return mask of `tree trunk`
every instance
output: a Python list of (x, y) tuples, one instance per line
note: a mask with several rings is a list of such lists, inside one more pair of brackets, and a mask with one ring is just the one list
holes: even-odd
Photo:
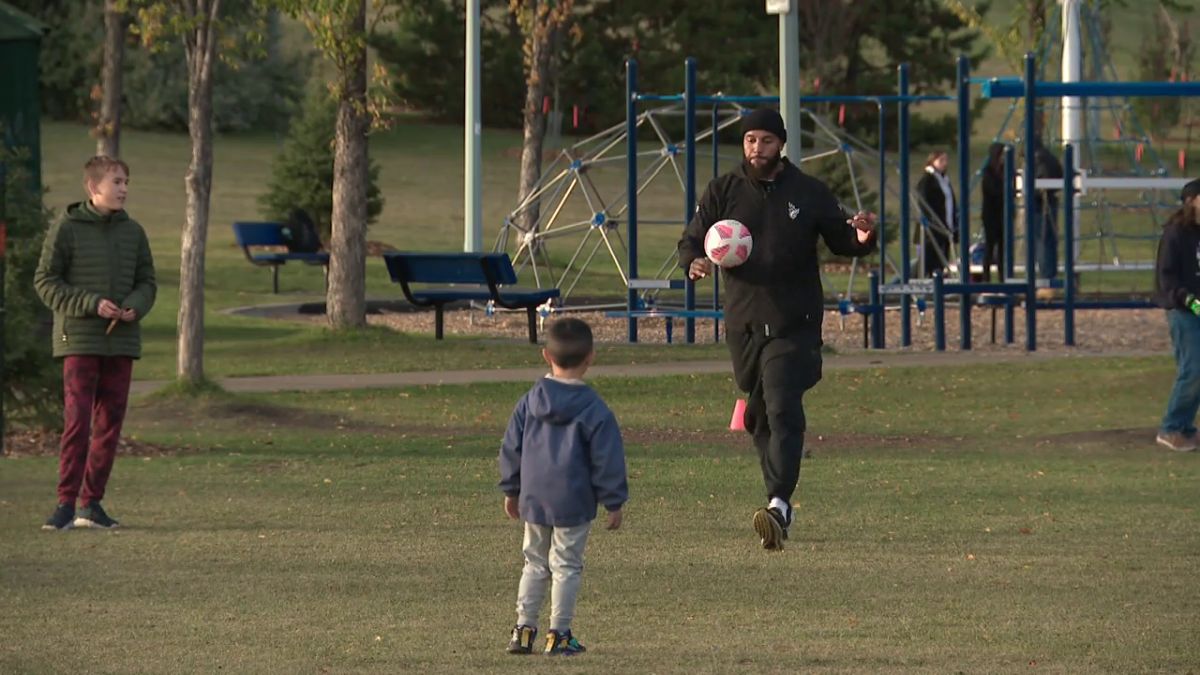
[[(525, 52), (527, 60), (527, 92), (525, 104), (523, 125), (524, 131), (519, 182), (518, 203), (523, 203), (541, 177), (543, 145), (546, 129), (546, 116), (543, 109), (543, 102), (548, 86), (551, 46), (556, 28), (551, 22), (552, 13), (541, 6), (546, 0), (532, 0), (530, 4), (531, 20), (525, 39)], [(527, 231), (533, 231), (536, 227), (540, 212), (540, 204), (536, 200), (523, 212), (521, 226)]]
[(195, 15), (197, 23), (184, 37), (188, 71), (189, 131), (192, 143), (192, 158), (185, 178), (186, 194), (185, 221), (182, 236), (179, 294), (177, 376), (183, 383), (195, 385), (204, 381), (203, 356), (204, 318), (205, 257), (210, 202), (212, 166), (212, 70), (216, 41), (214, 21), (219, 11), (220, 0), (195, 0)]
[[(336, 121), (332, 221), (327, 299), (327, 315), (331, 328), (363, 328), (366, 324), (365, 280), (368, 171), (368, 142), (369, 119), (366, 107), (367, 59), (365, 41), (360, 48), (353, 50), (339, 66), (339, 100)], [(366, 0), (360, 0), (358, 9), (349, 26), (348, 34), (360, 36), (365, 33)]]
[(1036, 50), (1038, 46), (1046, 25), (1045, 6), (1045, 0), (1028, 0), (1027, 9), (1028, 13), (1029, 47), (1030, 50)]
[(118, 0), (105, 0), (105, 36), (101, 82), (102, 92), (101, 107), (95, 133), (97, 140), (97, 154), (116, 158), (120, 157), (120, 130), (121, 101), (123, 93), (123, 67), (124, 43), (127, 27), (127, 16), (118, 10)]

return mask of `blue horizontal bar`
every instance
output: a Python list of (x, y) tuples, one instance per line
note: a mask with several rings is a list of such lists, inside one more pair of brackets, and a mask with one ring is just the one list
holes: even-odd
[(605, 313), (606, 317), (613, 318), (627, 317), (632, 318), (706, 318), (723, 319), (723, 310), (635, 310), (631, 311), (609, 311)]
[[(1121, 82), (1084, 81), (1080, 82), (1035, 82), (1034, 97), (1041, 98), (1114, 96), (1129, 97), (1147, 97), (1154, 96), (1171, 97), (1200, 96), (1200, 82), (1175, 82), (1155, 81)], [(1024, 96), (1024, 82), (1016, 78), (993, 78), (982, 85), (983, 98), (1019, 98)]]
[[(1100, 300), (1096, 301), (1082, 300), (1077, 300), (1073, 303), (1074, 309), (1154, 309), (1159, 307), (1154, 302), (1147, 300)], [(1059, 310), (1065, 308), (1065, 301), (1056, 301), (1054, 302), (1036, 302), (1036, 308), (1040, 310)]]
[[(803, 103), (894, 103), (902, 102), (913, 103), (935, 101), (954, 101), (955, 97), (942, 95), (888, 95), (801, 95), (799, 100)], [(779, 103), (779, 96), (743, 95), (703, 95), (696, 97), (696, 103), (701, 104), (726, 103)], [(680, 102), (684, 100), (684, 96), (680, 94), (638, 94), (634, 95), (637, 102)]]
[[(904, 102), (913, 103), (925, 101), (954, 101), (954, 97), (935, 95), (913, 95), (909, 96), (891, 95), (800, 95), (800, 103), (889, 103)], [(713, 96), (697, 96), (697, 104), (706, 104), (727, 102), (732, 103), (778, 103), (778, 96), (733, 96), (715, 95)]]
[(757, 95), (702, 95), (696, 97), (697, 103), (719, 103), (723, 102), (730, 103), (779, 103), (779, 96)]
[(967, 284), (959, 283), (943, 283), (943, 289), (946, 294), (953, 294), (970, 293), (974, 294), (987, 293), (999, 293), (1020, 295), (1027, 293), (1028, 287), (1025, 283), (971, 283)]

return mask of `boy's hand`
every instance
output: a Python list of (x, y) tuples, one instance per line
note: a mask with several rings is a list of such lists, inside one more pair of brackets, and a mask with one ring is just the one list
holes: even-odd
[(511, 519), (519, 519), (518, 503), (518, 499), (510, 496), (506, 495), (504, 499), (504, 510), (507, 516)]
[(617, 530), (620, 526), (623, 519), (622, 510), (619, 509), (614, 511), (609, 511), (606, 524), (605, 529), (610, 530)]
[(126, 308), (121, 311), (119, 317), (121, 321), (132, 322), (136, 320), (137, 316), (136, 310), (132, 308)]
[(711, 274), (713, 269), (713, 264), (707, 257), (700, 257), (693, 260), (689, 266), (688, 277), (693, 281), (704, 278)]
[(97, 306), (97, 313), (101, 318), (118, 319), (121, 317), (122, 311), (118, 305), (110, 300), (106, 299), (102, 299)]

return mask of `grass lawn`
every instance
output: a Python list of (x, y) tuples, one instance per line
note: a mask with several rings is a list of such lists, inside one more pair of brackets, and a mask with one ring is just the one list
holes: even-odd
[(121, 458), (106, 502), (127, 527), (117, 532), (40, 533), (37, 527), (50, 510), (55, 462), (43, 457), (0, 459), (0, 587), (4, 600), (0, 672), (246, 672), (712, 672), (1182, 672), (1200, 662), (1195, 632), (1200, 603), (1194, 581), (1200, 546), (1196, 524), (1200, 456), (1165, 452), (1152, 444), (1152, 430), (1174, 374), (1169, 359), (1083, 359), (1015, 365), (831, 371), (807, 399), (813, 457), (805, 461), (796, 526), (785, 553), (766, 554), (754, 542), (748, 514), (761, 501), (757, 463), (744, 436), (725, 431), (734, 385), (722, 375), (596, 381), (625, 428), (632, 497), (622, 531), (594, 531), (575, 627), (590, 652), (568, 663), (504, 655), (520, 567), (519, 526), (504, 519), (494, 484), (497, 440), (524, 383), (212, 398), (196, 401), (153, 396), (135, 401), (126, 431), (143, 440), (191, 448), (175, 455)]

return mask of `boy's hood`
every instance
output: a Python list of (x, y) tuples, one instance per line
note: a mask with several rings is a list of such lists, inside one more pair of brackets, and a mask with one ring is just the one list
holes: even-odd
[(101, 223), (112, 222), (121, 222), (129, 219), (128, 215), (125, 210), (120, 210), (106, 216), (100, 214), (92, 208), (89, 202), (85, 201), (71, 203), (66, 210), (66, 214), (69, 219), (79, 222)]
[(577, 418), (582, 411), (594, 402), (595, 395), (592, 389), (584, 383), (570, 384), (544, 377), (531, 390), (528, 398), (529, 412), (535, 417), (552, 424), (565, 424)]

